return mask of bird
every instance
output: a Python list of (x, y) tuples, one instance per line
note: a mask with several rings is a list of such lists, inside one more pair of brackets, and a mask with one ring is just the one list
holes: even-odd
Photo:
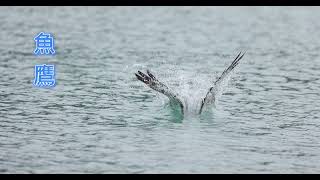
[[(146, 70), (146, 74), (138, 70), (135, 74), (136, 78), (145, 84), (152, 89), (168, 97), (169, 99), (170, 105), (176, 107), (176, 106), (180, 107), (182, 115), (183, 113), (184, 115), (184, 105), (181, 100), (178, 93), (175, 92), (171, 89), (165, 84), (158, 80), (158, 78), (154, 77), (156, 76), (149, 71), (151, 70)], [(245, 53), (240, 52), (228, 67), (224, 70), (220, 76), (209, 89), (206, 94), (202, 99), (201, 97), (201, 103), (199, 111), (198, 109), (198, 114), (202, 113), (205, 106), (212, 104), (216, 101), (217, 90), (218, 86), (222, 83), (229, 73), (238, 65), (240, 60), (242, 59), (245, 54)]]

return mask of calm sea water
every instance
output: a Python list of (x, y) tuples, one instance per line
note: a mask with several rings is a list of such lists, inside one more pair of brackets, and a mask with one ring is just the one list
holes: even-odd
[[(0, 7), (0, 173), (319, 173), (320, 167), (320, 111), (320, 40), (320, 7)], [(209, 87), (240, 51), (247, 52), (234, 73), (215, 108), (201, 116), (190, 112), (184, 117), (180, 117), (169, 108), (167, 99), (135, 79), (134, 72), (149, 69), (160, 79), (182, 95), (193, 109)], [(41, 89), (33, 87), (34, 64), (56, 64), (57, 86), (53, 89)], [(56, 55), (52, 57), (36, 57), (33, 53), (35, 46), (33, 38), (41, 31), (52, 33), (55, 39)]]

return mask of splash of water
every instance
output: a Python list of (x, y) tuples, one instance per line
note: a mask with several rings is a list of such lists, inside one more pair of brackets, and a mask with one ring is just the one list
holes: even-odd
[[(170, 68), (163, 69), (158, 71), (154, 71), (150, 68), (136, 63), (132, 69), (134, 73), (137, 68), (145, 71), (148, 69), (155, 74), (158, 79), (179, 95), (179, 99), (180, 98), (184, 105), (184, 116), (192, 116), (198, 114), (201, 104), (202, 100), (208, 92), (209, 88), (214, 86), (215, 92), (215, 100), (213, 104), (208, 105), (203, 109), (206, 111), (211, 111), (217, 108), (218, 103), (221, 98), (223, 93), (226, 91), (230, 84), (231, 77), (234, 72), (235, 71), (231, 71), (219, 84), (214, 85), (215, 80), (219, 77), (218, 73), (209, 73), (193, 72), (189, 70), (179, 68), (178, 67), (170, 64)], [(169, 106), (168, 98), (162, 94), (154, 90), (157, 100), (165, 107)], [(177, 114), (177, 110), (175, 109), (173, 114)], [(136, 81), (137, 84), (141, 82)]]
[[(174, 73), (165, 72), (166, 75), (164, 80), (163, 78), (164, 83), (168, 85), (174, 92), (178, 93), (180, 97), (184, 104), (184, 111), (186, 115), (193, 115), (198, 113), (200, 108), (202, 99), (204, 98), (210, 87), (215, 86), (215, 99), (214, 103), (209, 105), (206, 108), (206, 110), (213, 110), (218, 104), (218, 102), (222, 96), (222, 94), (226, 91), (230, 84), (231, 77), (233, 73), (232, 71), (224, 80), (218, 84), (214, 86), (214, 81), (218, 78), (217, 73), (209, 74), (211, 75), (200, 73), (195, 72), (193, 73), (188, 71), (175, 69)], [(158, 97), (167, 102), (167, 99), (161, 95)]]

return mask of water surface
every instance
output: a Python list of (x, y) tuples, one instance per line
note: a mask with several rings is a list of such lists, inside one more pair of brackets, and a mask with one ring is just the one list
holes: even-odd
[[(319, 173), (320, 165), (320, 119), (320, 62), (319, 58), (320, 44), (320, 7), (0, 7), (0, 173)], [(157, 77), (188, 99), (191, 104), (203, 96), (214, 81), (240, 51), (247, 51), (245, 56), (233, 74), (228, 87), (212, 111), (200, 117), (191, 113), (182, 118), (171, 110), (165, 97), (153, 91), (135, 79), (134, 73), (138, 70), (151, 69)], [(33, 88), (34, 64), (56, 64), (57, 74), (57, 85), (53, 90)], [(36, 57), (33, 53), (35, 46), (33, 39), (41, 31), (53, 33), (57, 55), (51, 57)]]

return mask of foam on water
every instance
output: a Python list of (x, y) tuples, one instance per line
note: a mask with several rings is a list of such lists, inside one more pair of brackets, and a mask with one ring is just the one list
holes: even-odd
[[(227, 89), (228, 85), (230, 85), (230, 81), (233, 71), (229, 73), (223, 81), (215, 86), (214, 85), (215, 80), (218, 78), (217, 73), (212, 73), (211, 75), (188, 71), (181, 69), (177, 66), (172, 66), (171, 64), (171, 69), (166, 69), (161, 72), (156, 72), (151, 70), (158, 79), (164, 83), (171, 89), (178, 94), (184, 105), (184, 112), (186, 116), (198, 114), (201, 104), (202, 99), (205, 97), (210, 87), (214, 86), (215, 90), (215, 102), (205, 107), (205, 110), (210, 111), (216, 108), (218, 102), (222, 95)], [(168, 106), (168, 98), (164, 95), (158, 92), (154, 91), (156, 95), (157, 100), (161, 102), (162, 105)], [(132, 68), (139, 68), (136, 70), (141, 70), (145, 71), (150, 68), (140, 64), (135, 64)]]

